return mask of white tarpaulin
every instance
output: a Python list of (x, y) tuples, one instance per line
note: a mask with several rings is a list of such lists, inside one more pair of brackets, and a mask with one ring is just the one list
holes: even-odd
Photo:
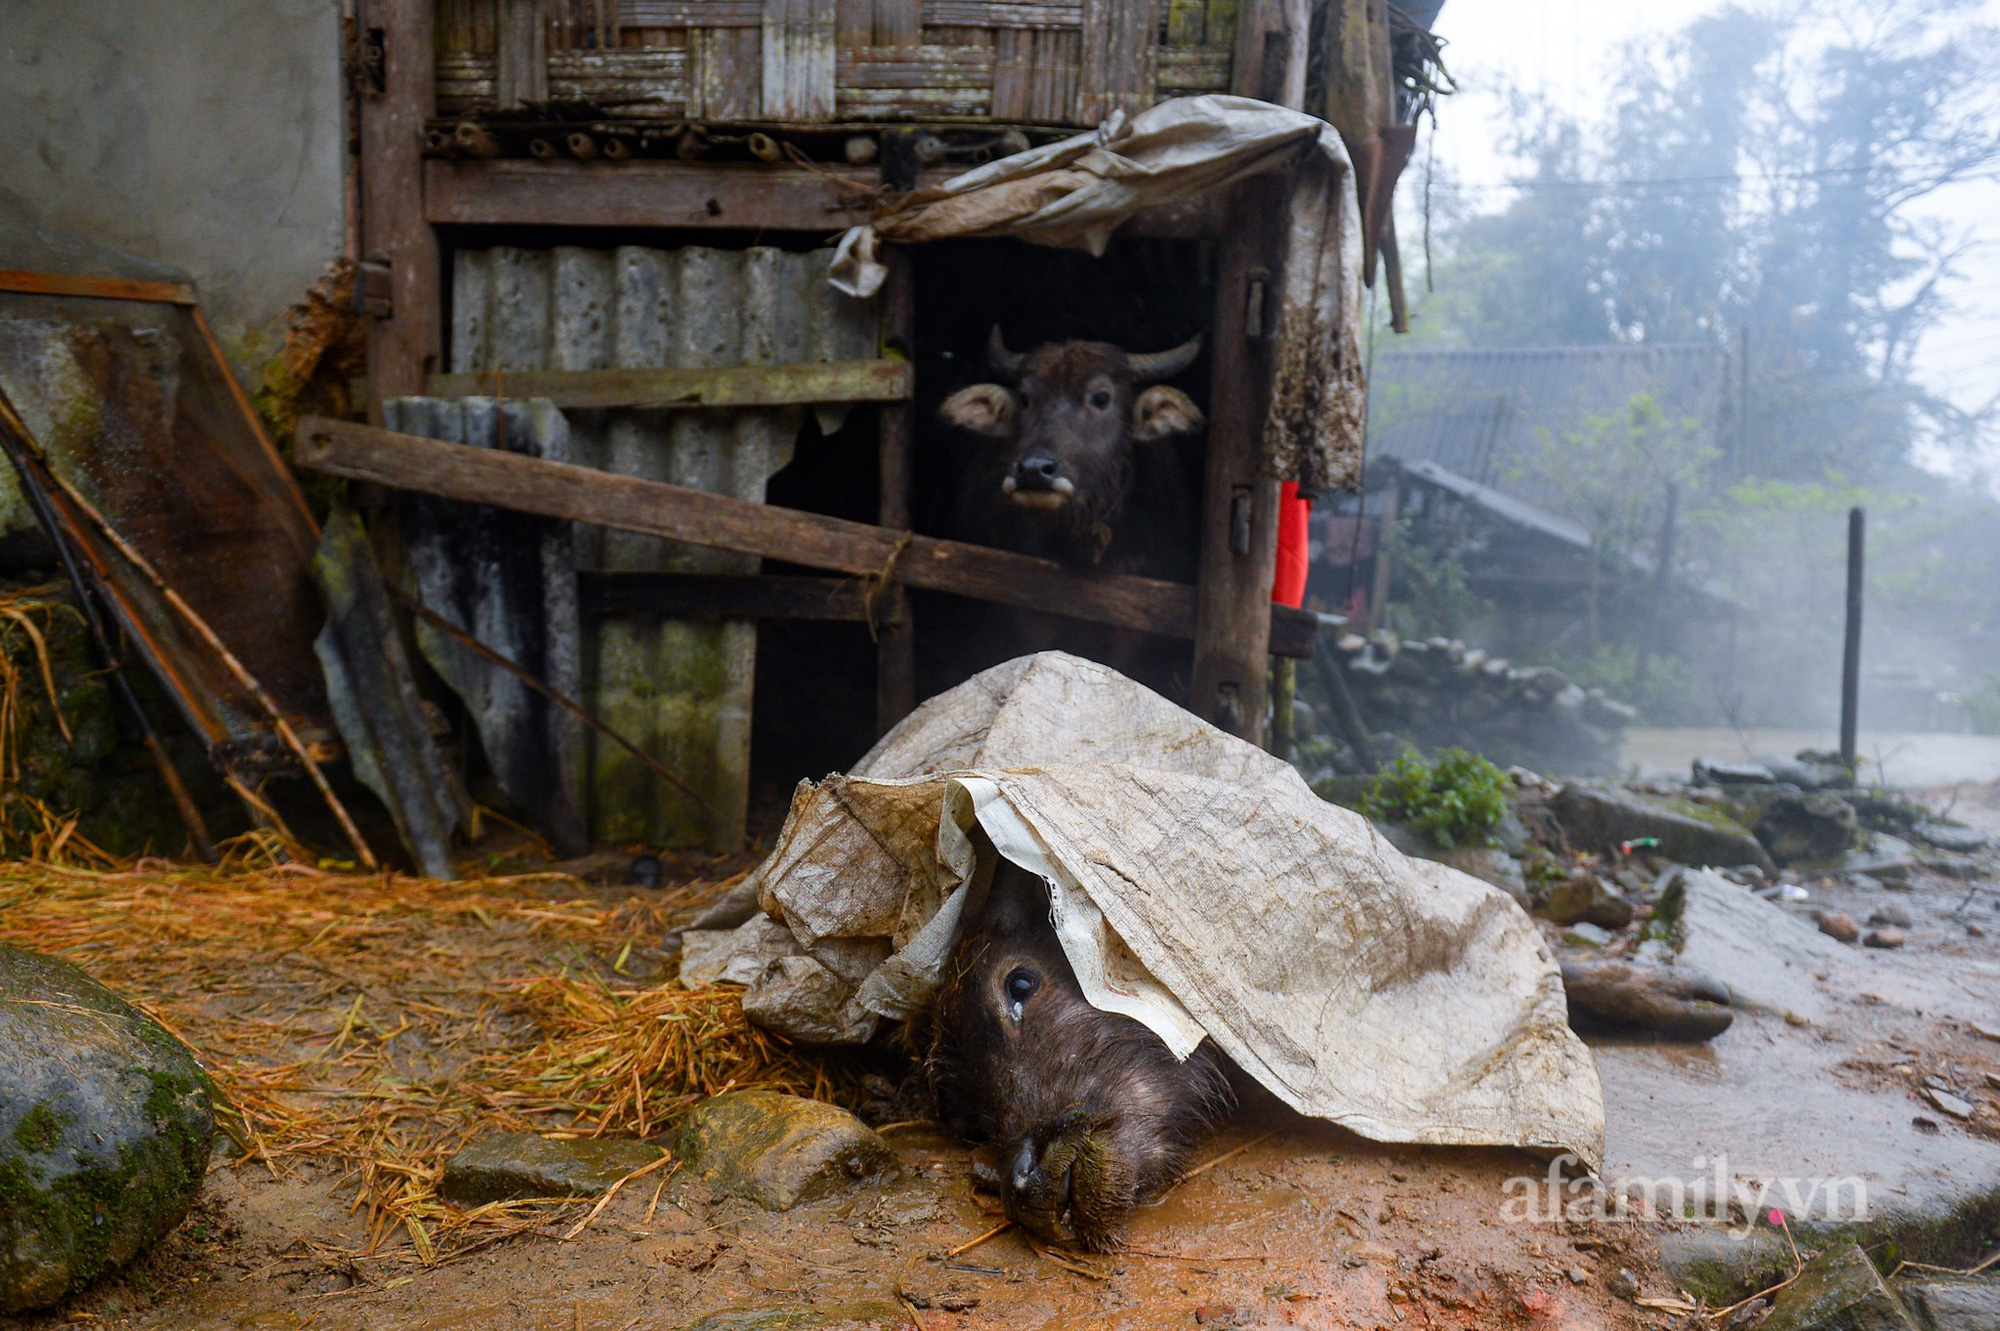
[(887, 275), (877, 256), (878, 241), (914, 242), (963, 237), (1004, 236), (1101, 254), (1117, 226), (1148, 208), (1199, 197), (1265, 171), (1296, 167), (1275, 333), (1277, 356), (1264, 448), (1270, 473), (1319, 491), (1357, 484), (1365, 403), (1359, 347), (1362, 273), (1361, 233), (1352, 166), (1336, 129), (1317, 117), (1243, 97), (1215, 94), (1168, 100), (1129, 117), (1116, 112), (1096, 130), (1003, 158), (906, 197), (871, 224), (850, 229), (839, 242), (830, 280), (849, 295), (873, 297)]
[[(852, 775), (802, 784), (777, 847), (759, 872), (765, 910), (788, 926), (803, 955), (771, 964), (746, 995), (746, 1011), (770, 1014), (780, 1029), (819, 1030), (865, 1040), (879, 1018), (902, 1019), (926, 1003), (956, 940), (965, 887), (1000, 853), (1048, 881), (1056, 931), (1091, 1003), (1141, 1020), (1182, 1057), (1205, 1037), (1291, 1107), (1379, 1140), (1569, 1150), (1594, 1165), (1601, 1153), (1604, 1114), (1593, 1059), (1568, 1027), (1560, 974), (1531, 920), (1503, 893), (1448, 867), (1403, 857), (1359, 815), (1318, 799), (1289, 765), (1212, 727), (1109, 669), (1057, 652), (1010, 661), (927, 703), (884, 739)], [(822, 1011), (787, 1011), (804, 996)]]

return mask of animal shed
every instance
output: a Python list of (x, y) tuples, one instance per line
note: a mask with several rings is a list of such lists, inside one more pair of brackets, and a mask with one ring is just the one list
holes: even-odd
[[(1282, 265), (1291, 174), (1276, 171), (1133, 217), (1119, 239), (1191, 241), (1212, 291), (1200, 573), (1196, 586), (1068, 570), (1039, 559), (909, 535), (916, 454), (916, 310), (968, 294), (922, 288), (907, 254), (885, 246), (889, 282), (872, 301), (841, 296), (825, 283), (826, 242), (912, 188), (938, 183), (969, 163), (1181, 93), (1226, 89), (1292, 108), (1306, 99), (1307, 17), (1279, 4), (975, 3), (970, 0), (620, 0), (363, 0), (354, 34), (359, 213), (368, 308), (371, 420), (395, 397), (548, 397), (572, 418), (571, 463), (426, 450), (324, 423), (301, 430), (299, 462), (335, 473), (577, 522), (587, 704), (706, 793), (694, 803), (595, 742), (584, 795), (598, 839), (736, 844), (743, 832), (757, 620), (830, 619), (865, 625), (875, 640), (878, 731), (915, 705), (915, 641), (905, 585), (1192, 640), (1190, 707), (1235, 733), (1261, 736), (1270, 653), (1309, 655), (1314, 621), (1270, 602), (1278, 500), (1261, 443), (1275, 356), (1264, 299)], [(846, 415), (845, 440), (870, 431), (877, 493), (844, 522), (761, 502), (810, 419), (826, 434)], [(1340, 68), (1386, 64), (1386, 20), (1379, 4), (1335, 5), (1315, 16)], [(1393, 177), (1375, 172), (1381, 133), (1397, 119), (1382, 79), (1379, 115), (1343, 132), (1361, 165), (1362, 211)], [(846, 577), (758, 574), (763, 558)], [(997, 265), (1035, 254), (1013, 241), (988, 241)], [(1338, 50), (1348, 7), (1367, 41)], [(609, 472), (655, 484), (611, 488)], [(1094, 335), (1083, 310), (1068, 335)]]

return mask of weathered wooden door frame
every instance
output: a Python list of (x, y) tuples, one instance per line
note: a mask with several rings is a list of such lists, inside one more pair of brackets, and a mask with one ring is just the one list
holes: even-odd
[[(434, 0), (359, 0), (354, 65), (361, 253), (388, 269), (389, 310), (369, 326), (370, 420), (379, 424), (381, 398), (421, 393), (440, 365), (442, 283), (435, 223), (543, 222), (574, 211), (556, 200), (597, 164), (426, 162), (421, 154), (425, 124), (434, 108)], [(1277, 485), (1263, 473), (1262, 433), (1270, 379), (1270, 340), (1288, 179), (1267, 175), (1240, 186), (1226, 215), (1236, 220), (1224, 239), (1217, 301), (1201, 557), (1196, 593), (1191, 710), (1255, 743), (1263, 740), (1273, 613), (1269, 597), (1275, 562)], [(861, 219), (852, 185), (875, 172), (633, 162), (646, 169), (591, 178), (608, 205), (592, 215), (599, 225), (634, 223), (829, 232)], [(1290, 108), (1303, 106), (1308, 21), (1306, 0), (1253, 0), (1240, 10), (1233, 90)], [(914, 700), (913, 639), (898, 582), (879, 609), (878, 714), (884, 728), (911, 710)], [(881, 408), (879, 526), (908, 530), (910, 462), (916, 431), (911, 407), (893, 402)], [(907, 259), (897, 256), (883, 301), (884, 344), (908, 339), (914, 300)]]

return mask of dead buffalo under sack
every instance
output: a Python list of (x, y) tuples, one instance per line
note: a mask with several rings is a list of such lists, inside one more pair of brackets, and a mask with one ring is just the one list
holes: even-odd
[(1381, 1141), (1570, 1151), (1594, 1169), (1602, 1151), (1603, 1107), (1594, 1062), (1567, 1024), (1563, 982), (1533, 923), (1506, 894), (1446, 866), (1402, 856), (1360, 815), (1318, 799), (1288, 765), (1104, 667), (1056, 652), (998, 665), (918, 708), (847, 775), (801, 784), (775, 850), (753, 877), (763, 912), (732, 932), (689, 932), (682, 973), (727, 974), (730, 955), (766, 958), (746, 971), (745, 1013), (771, 1030), (820, 1043), (865, 1042), (886, 1024), (904, 1023), (929, 1073), (945, 1123), (999, 1149), (999, 1189), (1010, 1216), (1039, 1236), (1098, 1249), (1113, 1246), (1129, 1209), (1169, 1185), (1229, 1106), (1228, 1064), (1296, 1110)]

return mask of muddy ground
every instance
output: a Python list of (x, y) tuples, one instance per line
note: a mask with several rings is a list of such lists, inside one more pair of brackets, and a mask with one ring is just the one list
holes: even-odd
[[(1325, 1328), (1663, 1325), (1611, 1288), (1621, 1267), (1634, 1271), (1648, 1295), (1673, 1292), (1647, 1259), (1647, 1227), (1617, 1222), (1579, 1227), (1501, 1221), (1509, 1178), (1542, 1175), (1542, 1163), (1514, 1152), (1388, 1148), (1264, 1103), (1249, 1104), (1202, 1158), (1221, 1161), (1137, 1216), (1127, 1252), (1090, 1260), (1034, 1251), (1013, 1231), (947, 1256), (996, 1226), (989, 1199), (973, 1194), (968, 1149), (919, 1124), (890, 1132), (904, 1165), (901, 1180), (776, 1215), (679, 1178), (623, 1192), (575, 1239), (561, 1240), (588, 1208), (552, 1206), (534, 1231), (494, 1239), (427, 1266), (400, 1231), (369, 1251), (381, 1228), (355, 1206), (359, 1185), (354, 1165), (306, 1153), (235, 1162), (221, 1151), (196, 1212), (150, 1256), (54, 1313), (0, 1325), (159, 1328), (514, 1328), (556, 1331), (678, 1328), (721, 1308), (875, 1303), (924, 1328), (1290, 1325)], [(452, 1000), (423, 966), (367, 970), (365, 956), (445, 956), (500, 924), (492, 897), (518, 896), (520, 913), (651, 920), (673, 892), (543, 879), (483, 883), (482, 920), (378, 913), (356, 931), (352, 950), (329, 958), (306, 918), (238, 983), (205, 982), (196, 995), (173, 993), (171, 948), (154, 961), (93, 948), (86, 935), (68, 954), (112, 983), (184, 1021), (198, 1047), (252, 1024), (289, 1031), (295, 1040), (231, 1045), (228, 1057), (290, 1066), (348, 1032), (354, 995), (388, 1051), (431, 1028), (403, 1021)], [(502, 950), (481, 943), (486, 985), (456, 975), (450, 988), (482, 993), (559, 966), (653, 979), (672, 959), (627, 949), (631, 933), (607, 928), (600, 942), (573, 929), (517, 932)], [(539, 1037), (523, 1015), (497, 1010), (480, 1020), (484, 1055)], [(413, 1067), (436, 1079), (454, 1063), (420, 1042), (367, 1076)], [(329, 1075), (328, 1111), (366, 1086)]]

